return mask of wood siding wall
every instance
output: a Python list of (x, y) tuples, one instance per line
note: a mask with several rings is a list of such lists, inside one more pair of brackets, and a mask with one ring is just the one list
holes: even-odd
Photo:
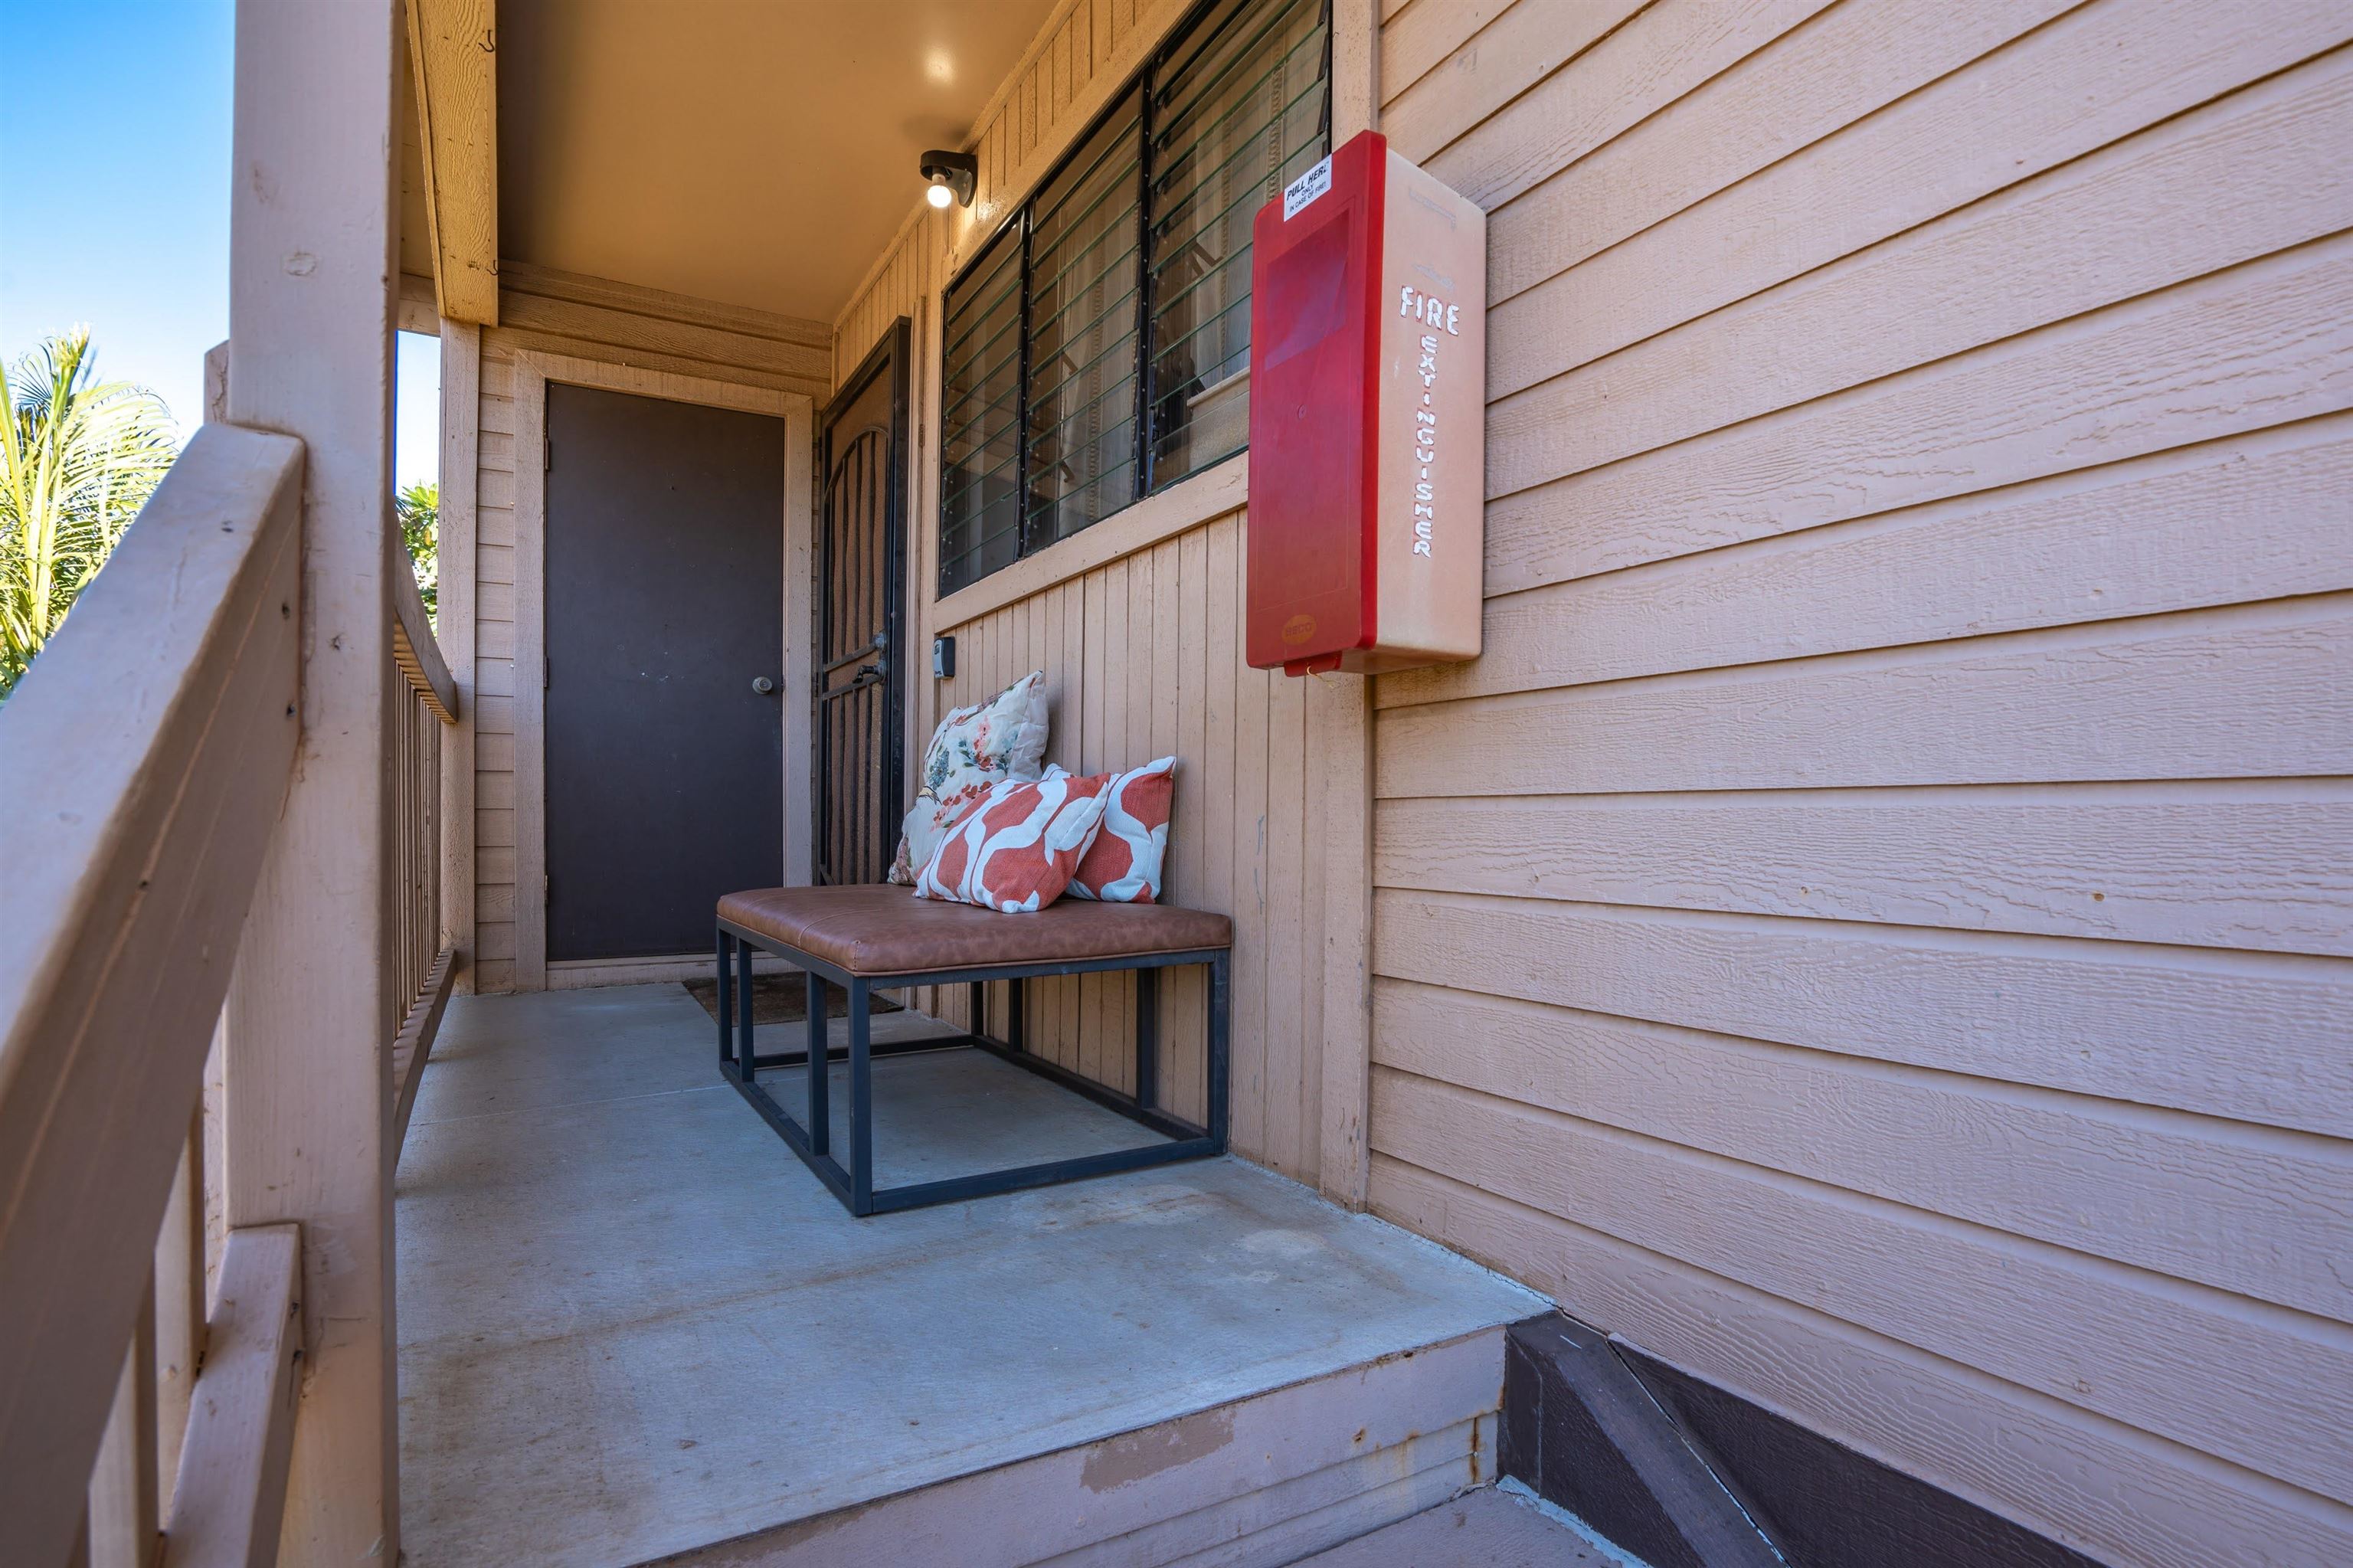
[[(836, 322), (835, 376), (845, 379), (899, 315), (915, 323), (911, 407), (916, 424), (909, 479), (910, 654), (928, 673), (931, 638), (944, 629), (957, 637), (957, 676), (916, 681), (910, 721), (910, 781), (937, 717), (1039, 669), (1047, 673), (1052, 706), (1050, 760), (1082, 773), (1178, 756), (1166, 897), (1234, 916), (1232, 1146), (1239, 1152), (1310, 1185), (1318, 1181), (1323, 1027), (1321, 838), (1313, 831), (1305, 688), (1242, 663), (1239, 623), (1243, 515), (1229, 503), (1168, 536), (977, 618), (944, 627), (936, 605), (938, 299), (959, 255), (983, 241), (1188, 8), (1191, 0), (1080, 0), (1053, 19), (977, 132), (981, 188), (970, 213), (917, 213)], [(1103, 1082), (1133, 1086), (1133, 977), (1031, 982), (1026, 1004), (1029, 1047)], [(1160, 991), (1161, 1079), (1179, 1114), (1198, 1118), (1207, 1103), (1199, 1065), (1206, 992), (1198, 974), (1179, 973)], [(960, 991), (919, 998), (929, 1010), (962, 1023), (966, 1001)], [(1075, 555), (1108, 537), (1125, 513), (1059, 546)], [(1005, 998), (996, 994), (992, 1027), (1006, 1027)]]
[(478, 991), (498, 991), (515, 985), (516, 932), (516, 468), (515, 352), (532, 350), (807, 395), (822, 403), (829, 390), (830, 328), (827, 323), (797, 321), (509, 261), (502, 268), (501, 325), (481, 331), (478, 463), (475, 629), (472, 705), (475, 778), (475, 908), (473, 983)]
[(475, 767), (475, 914), (472, 975), (475, 990), (487, 993), (512, 988), (516, 953), (515, 674), (515, 429), (512, 348), (493, 344), (498, 329), (484, 332), (480, 366), (480, 411), (477, 466), (476, 622), (471, 715)]
[(1662, 1357), (2106, 1561), (2130, 1564), (2353, 1563), (2353, 12), (2339, 5), (1816, 0), (1385, 5), (1382, 123), (1396, 146), (1492, 211), (1486, 655), (1377, 683), (1372, 1202), (1377, 1212), (1490, 1263)]

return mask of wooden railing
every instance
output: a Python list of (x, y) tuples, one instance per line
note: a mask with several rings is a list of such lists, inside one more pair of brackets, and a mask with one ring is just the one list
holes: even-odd
[[(217, 1145), (226, 993), (301, 742), (303, 448), (294, 439), (213, 423), (201, 429), (0, 715), (0, 863), (7, 869), (5, 940), (0, 947), (0, 1563), (142, 1568), (275, 1563), (297, 1417), (304, 1272), (301, 1225), (207, 1224), (221, 1185)], [(440, 738), (458, 700), (411, 580), (394, 577), (387, 662), (404, 675), (385, 736), (396, 907), (384, 948), (392, 1113), (403, 1126), (455, 966), (439, 931)]]
[[(215, 425), (201, 429), (0, 715), (0, 862), (8, 865), (10, 939), (0, 967), (0, 1562), (35, 1565), (66, 1562), (79, 1537), (92, 1562), (152, 1563), (164, 1495), (156, 1351), (169, 1339), (174, 1390), (199, 1352), (210, 1357), (189, 1396), (216, 1414), (269, 1403), (290, 1386), (298, 1245), (290, 1225), (232, 1237), (220, 1265), (224, 1314), (201, 1330), (200, 1167), (189, 1137), (244, 918), (298, 746), (301, 447), (295, 440)], [(227, 1513), (266, 1511), (272, 1476), (282, 1489), (284, 1451), (256, 1453), (215, 1414), (174, 1433), (174, 1563), (228, 1561)], [(181, 1508), (232, 1478), (259, 1493), (179, 1518)], [(155, 1266), (176, 1185), (184, 1198)]]
[(395, 1099), (394, 1146), (397, 1150), (405, 1134), (423, 1068), (454, 978), (454, 952), (444, 940), (440, 890), (443, 825), (441, 812), (443, 729), (457, 723), (459, 692), (437, 645), (414, 578), (404, 571), (394, 576), (392, 658), (406, 683), (406, 701), (399, 704), (391, 747), (395, 850), (392, 875), (397, 895), (391, 995), (406, 1004), (388, 1034)]

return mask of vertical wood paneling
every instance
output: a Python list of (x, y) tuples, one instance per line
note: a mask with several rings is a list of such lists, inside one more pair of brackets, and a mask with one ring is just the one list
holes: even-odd
[[(1172, 754), (1180, 758), (1166, 874), (1171, 901), (1229, 912), (1237, 919), (1232, 1139), (1236, 1150), (1306, 1181), (1316, 1172), (1319, 1109), (1320, 939), (1315, 928), (1317, 875), (1306, 863), (1311, 799), (1303, 686), (1242, 665), (1239, 640), (1242, 518), (1231, 514), (957, 627), (959, 676), (933, 684), (935, 711), (977, 701), (1038, 668), (1047, 672), (1055, 723), (1047, 756), (1077, 772), (1100, 772)], [(1134, 988), (1132, 976), (1029, 982), (1026, 1025), (1032, 1049), (1109, 1085), (1133, 1087)], [(1159, 1014), (1164, 1097), (1178, 1114), (1198, 1119), (1208, 1113), (1202, 1054), (1208, 991), (1198, 973), (1164, 977)], [(961, 996), (943, 993), (935, 1003), (942, 1016), (960, 1017)], [(990, 1020), (1001, 1030), (1008, 1019), (1002, 996), (992, 996)]]
[(1320, 1129), (1302, 1118), (1306, 1060), (1304, 989), (1309, 980), (1303, 927), (1306, 916), (1305, 854), (1304, 697), (1303, 682), (1276, 676), (1269, 681), (1267, 716), (1264, 879), (1267, 906), (1266, 1001), (1268, 1147), (1289, 1156), (1273, 1161), (1275, 1168), (1299, 1180), (1312, 1181), (1314, 1160), (1309, 1150)]
[[(1086, 606), (1084, 678), (1086, 686), (1081, 767), (1087, 773), (1100, 772), (1111, 765), (1108, 755), (1114, 743), (1111, 727), (1115, 709), (1109, 700), (1111, 685), (1110, 628), (1117, 623), (1110, 610), (1114, 580), (1113, 568), (1107, 567), (1082, 578)], [(1082, 980), (1082, 1033), (1076, 1053), (1081, 1070), (1092, 1075), (1100, 1071), (1100, 1042), (1106, 1028), (1116, 1027), (1117, 1013), (1109, 991), (1114, 982), (1103, 976), (1088, 976)], [(1116, 581), (1124, 602), (1124, 577), (1122, 564)]]
[[(957, 679), (935, 683), (936, 712), (976, 701), (1041, 668), (1054, 697), (1054, 730), (1046, 756), (1075, 772), (1102, 772), (1167, 755), (1180, 759), (1167, 863), (1168, 899), (1235, 917), (1233, 1148), (1303, 1181), (1316, 1177), (1320, 1086), (1320, 872), (1312, 864), (1304, 687), (1241, 664), (1242, 517), (1233, 513), (957, 627)], [(1029, 1048), (1118, 1088), (1134, 1084), (1134, 979), (1090, 974), (1073, 981), (1029, 981)], [(1203, 977), (1179, 971), (1160, 988), (1160, 1065), (1168, 1107), (1191, 1119), (1208, 1114), (1201, 1044), (1208, 1021)], [(1006, 1026), (1003, 998), (989, 998), (992, 1024)], [(958, 996), (940, 996), (939, 1013), (957, 1018)]]
[[(1278, 1089), (1269, 1072), (1268, 941), (1269, 701), (1273, 676), (1248, 666), (1240, 639), (1236, 637), (1225, 654), (1235, 683), (1231, 857), (1231, 908), (1238, 928), (1232, 968), (1232, 1014), (1236, 1046), (1232, 1068), (1232, 1138), (1236, 1148), (1259, 1159), (1275, 1146), (1269, 1102)], [(1232, 602), (1240, 605), (1247, 572), (1238, 537), (1233, 556)], [(1257, 1044), (1250, 1049), (1241, 1048), (1245, 1038)], [(1248, 524), (1238, 518), (1238, 535)]]
[[(1171, 755), (1192, 759), (1197, 771), (1211, 754), (1208, 743), (1208, 529), (1198, 529), (1172, 543), (1177, 557), (1178, 633), (1176, 669), (1180, 689), (1174, 699), (1176, 731), (1170, 745)], [(1198, 1121), (1206, 1110), (1206, 1085), (1200, 1075), (1201, 1056), (1182, 1045), (1202, 1037), (1207, 1019), (1205, 977), (1190, 971), (1174, 977), (1171, 1009), (1163, 1033), (1161, 1081), (1170, 1084), (1180, 1113)], [(1202, 876), (1209, 841), (1202, 790), (1180, 791), (1183, 804), (1172, 827), (1170, 881), (1174, 902), (1201, 904), (1210, 896)]]
[(1237, 911), (1233, 848), (1237, 834), (1239, 784), (1235, 716), (1237, 666), (1231, 652), (1240, 643), (1240, 517), (1232, 515), (1206, 528), (1203, 577), (1204, 633), (1201, 652), (1203, 736), (1198, 749), (1180, 758), (1176, 797), (1181, 804), (1198, 804), (1198, 811), (1187, 813), (1187, 823), (1197, 822), (1198, 890), (1183, 894), (1206, 907)]

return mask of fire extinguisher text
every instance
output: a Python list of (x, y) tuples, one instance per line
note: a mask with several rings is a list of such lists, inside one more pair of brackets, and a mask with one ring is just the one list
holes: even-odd
[[(1435, 439), (1437, 419), (1433, 408), (1439, 340), (1435, 334), (1423, 334), (1419, 338), (1419, 376), (1424, 388), (1420, 407), (1416, 409), (1412, 431), (1419, 471), (1413, 507), (1414, 529), (1413, 555), (1431, 558), (1434, 524), (1434, 491), (1430, 470), (1436, 457)], [(1440, 325), (1440, 317), (1422, 316), (1429, 325)], [(1451, 315), (1453, 308), (1445, 306), (1442, 314)], [(1437, 302), (1430, 301), (1430, 307), (1437, 308)]]
[(1460, 308), (1418, 291), (1409, 285), (1402, 285), (1400, 292), (1400, 315), (1410, 317), (1434, 328), (1440, 328), (1451, 335), (1459, 336)]

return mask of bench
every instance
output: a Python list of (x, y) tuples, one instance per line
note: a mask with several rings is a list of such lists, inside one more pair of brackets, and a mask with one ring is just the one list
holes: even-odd
[[(960, 904), (916, 899), (904, 886), (871, 885), (767, 889), (730, 894), (716, 906), (719, 1031), (723, 1073), (853, 1215), (864, 1216), (1219, 1154), (1227, 1139), (1231, 927), (1223, 915), (1163, 906), (1061, 901), (1032, 914), (1007, 915)], [(980, 1048), (1160, 1133), (1162, 1142), (883, 1189), (873, 1187), (873, 1056), (959, 1046)], [(1020, 981), (1031, 978), (1131, 970), (1136, 974), (1134, 1093), (1129, 1095), (1076, 1074), (1023, 1048)], [(1162, 969), (1193, 964), (1209, 971), (1207, 1041), (1208, 1127), (1185, 1122), (1157, 1104), (1157, 975)], [(974, 1025), (966, 1033), (874, 1044), (870, 1036), (872, 991), (948, 984), (969, 985)], [(751, 964), (756, 948), (805, 970), (807, 989), (807, 1045), (801, 1050), (761, 1054), (754, 1047)], [(849, 1157), (846, 1168), (832, 1151), (829, 1065), (846, 1057), (849, 1066)], [(807, 1075), (806, 1127), (769, 1094), (759, 1074), (797, 1065)], [(984, 1033), (983, 987), (1011, 981), (1009, 1041)], [(825, 986), (829, 981), (848, 995), (847, 1051), (829, 1049)]]

